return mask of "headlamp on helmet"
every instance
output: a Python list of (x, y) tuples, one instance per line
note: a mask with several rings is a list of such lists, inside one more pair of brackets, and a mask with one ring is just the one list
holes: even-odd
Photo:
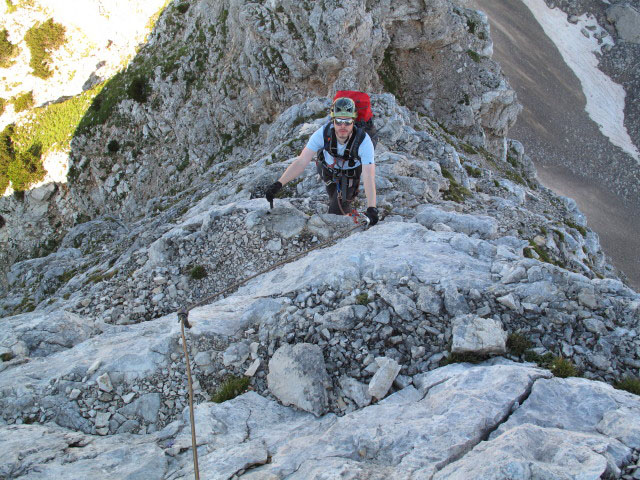
[(332, 106), (331, 111), (331, 118), (350, 118), (355, 119), (357, 116), (356, 107), (354, 102), (352, 99), (345, 97), (340, 97), (335, 100)]

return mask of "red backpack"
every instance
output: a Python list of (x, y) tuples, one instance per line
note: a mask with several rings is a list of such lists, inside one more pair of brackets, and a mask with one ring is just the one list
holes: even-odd
[(355, 103), (358, 116), (357, 115), (356, 122), (367, 122), (371, 120), (373, 115), (371, 108), (371, 103), (369, 95), (367, 93), (356, 91), (337, 91), (333, 99), (334, 103), (337, 98), (346, 97), (352, 99)]
[(346, 97), (352, 99), (355, 104), (357, 112), (357, 117), (355, 123), (356, 127), (364, 128), (365, 132), (369, 135), (375, 147), (378, 139), (377, 132), (372, 120), (373, 114), (371, 107), (371, 102), (370, 97), (367, 93), (356, 91), (337, 91), (333, 99), (334, 103), (337, 98)]

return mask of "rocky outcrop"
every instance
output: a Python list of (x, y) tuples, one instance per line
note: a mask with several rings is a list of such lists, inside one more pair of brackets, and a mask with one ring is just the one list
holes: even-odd
[[(607, 385), (638, 372), (640, 296), (619, 281), (573, 200), (558, 197), (537, 183), (531, 163), (518, 142), (506, 142), (506, 159), (444, 130), (434, 119), (403, 106), (389, 93), (372, 95), (379, 137), (376, 153), (376, 184), (382, 221), (370, 229), (356, 228), (351, 219), (326, 214), (326, 193), (311, 167), (284, 189), (271, 210), (263, 194), (327, 118), (327, 93), (301, 101), (298, 97), (317, 87), (318, 71), (305, 71), (314, 56), (289, 58), (284, 52), (340, 47), (320, 32), (342, 32), (351, 51), (335, 51), (321, 71), (336, 70), (325, 80), (335, 87), (382, 64), (387, 46), (452, 49), (470, 34), (472, 13), (439, 1), (424, 9), (398, 3), (386, 24), (376, 16), (391, 6), (383, 2), (326, 12), (319, 4), (241, 5), (201, 3), (168, 6), (152, 39), (128, 72), (139, 74), (154, 49), (207, 43), (225, 48), (169, 58), (149, 75), (153, 93), (146, 104), (123, 99), (105, 124), (95, 125), (75, 139), (77, 182), (71, 196), (98, 217), (61, 232), (60, 247), (52, 254), (12, 264), (0, 304), (5, 329), (0, 337), (0, 435), (7, 447), (0, 475), (15, 478), (112, 478), (192, 478), (186, 366), (176, 310), (190, 307), (187, 343), (194, 381), (195, 419), (201, 470), (214, 478), (315, 478), (346, 475), (355, 478), (468, 478), (474, 466), (488, 476), (564, 478), (633, 475), (639, 457), (638, 397)], [(561, 357), (582, 372), (583, 379), (563, 379), (523, 359)], [(247, 377), (251, 391), (218, 405), (210, 399), (230, 377)], [(232, 126), (245, 125), (253, 112), (261, 125), (242, 140), (242, 129), (224, 143)], [(138, 142), (108, 156), (96, 146), (126, 138)], [(224, 101), (205, 105), (202, 98), (216, 98), (224, 78), (233, 80), (236, 93), (228, 86)], [(502, 355), (478, 365), (451, 363), (468, 353), (481, 357)], [(525, 355), (507, 346), (509, 337), (528, 341)], [(230, 60), (240, 58), (247, 68), (233, 77)], [(216, 56), (217, 71), (193, 76)], [(359, 66), (360, 49), (379, 52)], [(246, 110), (231, 108), (246, 97), (252, 98)], [(302, 18), (309, 18), (309, 28), (295, 30)], [(164, 188), (170, 178), (176, 191)]]

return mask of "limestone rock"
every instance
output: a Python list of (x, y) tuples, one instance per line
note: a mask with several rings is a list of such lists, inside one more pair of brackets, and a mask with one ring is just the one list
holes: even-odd
[(325, 413), (328, 405), (327, 388), (329, 380), (326, 371), (322, 352), (318, 346), (310, 344), (298, 344), (294, 345), (284, 345), (277, 350), (269, 362), (269, 372), (267, 378), (269, 389), (284, 405), (292, 405), (319, 416)]
[(471, 314), (454, 318), (452, 322), (452, 328), (453, 340), (451, 351), (455, 353), (502, 354), (506, 353), (506, 345), (507, 335), (501, 323), (489, 318), (478, 317)]
[(389, 358), (379, 357), (375, 359), (380, 369), (378, 369), (369, 383), (368, 390), (369, 395), (378, 399), (383, 398), (391, 387), (401, 368), (397, 362)]

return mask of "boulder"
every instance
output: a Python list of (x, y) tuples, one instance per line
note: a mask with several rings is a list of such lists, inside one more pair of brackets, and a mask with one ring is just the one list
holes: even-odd
[(274, 395), (285, 405), (291, 405), (318, 416), (325, 414), (328, 407), (328, 399), (327, 388), (330, 382), (327, 374), (322, 351), (317, 345), (303, 343), (294, 345), (284, 345), (277, 350), (269, 362), (269, 371), (267, 378), (269, 391)]
[(451, 351), (454, 353), (474, 353), (482, 355), (491, 354), (495, 354), (500, 355), (506, 353), (506, 346), (507, 334), (504, 330), (501, 323), (491, 318), (483, 318), (471, 314), (457, 317), (452, 320), (452, 335), (453, 337)]

